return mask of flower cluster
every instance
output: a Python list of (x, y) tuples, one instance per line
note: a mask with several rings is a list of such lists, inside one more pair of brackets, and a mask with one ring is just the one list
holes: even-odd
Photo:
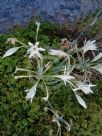
[[(42, 84), (44, 87), (46, 96), (41, 99), (44, 100), (44, 101), (50, 103), (49, 101), (50, 93), (49, 95), (49, 90), (47, 82), (48, 81), (50, 82), (52, 78), (55, 82), (63, 83), (63, 85), (70, 87), (80, 105), (84, 107), (84, 108), (88, 108), (84, 100), (80, 95), (80, 91), (86, 95), (93, 93), (92, 87), (97, 86), (93, 84), (92, 84), (90, 80), (94, 70), (100, 72), (102, 75), (102, 63), (99, 64), (100, 61), (102, 57), (102, 53), (100, 52), (99, 51), (96, 42), (96, 40), (85, 40), (82, 47), (79, 47), (78, 42), (74, 41), (68, 43), (70, 43), (68, 50), (54, 49), (47, 49), (40, 47), (40, 43), (37, 39), (38, 37), (38, 33), (40, 25), (40, 23), (36, 21), (37, 28), (36, 32), (35, 43), (28, 42), (28, 45), (25, 44), (21, 42), (15, 38), (10, 38), (7, 40), (7, 44), (9, 42), (15, 46), (18, 42), (21, 46), (10, 48), (10, 49), (6, 51), (2, 58), (8, 57), (9, 56), (13, 54), (17, 51), (22, 48), (26, 48), (27, 50), (25, 55), (29, 60), (29, 64), (31, 60), (35, 60), (35, 65), (34, 65), (29, 69), (16, 67), (15, 72), (13, 73), (17, 74), (18, 71), (25, 72), (28, 74), (24, 75), (18, 75), (14, 76), (15, 79), (24, 78), (28, 78), (29, 80), (33, 80), (34, 78), (34, 82), (35, 82), (31, 88), (25, 90), (26, 94), (26, 100), (30, 100), (32, 104), (33, 100), (34, 96), (35, 97), (38, 90), (39, 85)], [(54, 114), (52, 122), (56, 122), (58, 126), (58, 134), (61, 135), (61, 123), (59, 122), (63, 122), (68, 131), (70, 131), (70, 125), (61, 117), (54, 111), (51, 105), (47, 109), (51, 111)], [(59, 65), (53, 65), (53, 63), (56, 58), (59, 60)], [(44, 55), (51, 56), (49, 61), (48, 59), (45, 59)], [(91, 58), (88, 58), (87, 55), (88, 52), (90, 52)], [(50, 73), (50, 69), (52, 71), (51, 74), (47, 74)], [(31, 69), (34, 67), (33, 71)], [(53, 85), (52, 88), (50, 89), (53, 89)], [(76, 72), (79, 71), (78, 73)]]

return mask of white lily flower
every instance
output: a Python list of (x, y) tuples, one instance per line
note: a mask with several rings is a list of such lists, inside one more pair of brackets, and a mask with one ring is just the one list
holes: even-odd
[(33, 97), (34, 97), (36, 93), (37, 83), (30, 89), (24, 91), (27, 92), (26, 99), (29, 100), (29, 98), (32, 104)]
[(84, 42), (84, 45), (81, 49), (83, 50), (83, 54), (84, 53), (90, 50), (97, 50), (96, 43), (95, 44), (96, 40), (91, 40), (93, 41), (89, 40)]
[(98, 65), (93, 67), (92, 68), (96, 70), (101, 73), (102, 73), (102, 63)]
[(65, 51), (59, 50), (50, 49), (49, 54), (52, 55), (60, 57), (64, 57), (68, 56), (67, 53), (63, 52)]
[(57, 76), (53, 76), (59, 78), (64, 81), (65, 86), (67, 84), (65, 83), (69, 81), (67, 80), (71, 80), (75, 78), (76, 77), (74, 77), (70, 75), (55, 75)]
[(92, 61), (93, 62), (98, 60), (102, 57), (102, 53), (98, 53), (100, 54), (96, 55)]
[(14, 45), (15, 45), (16, 41), (17, 42), (19, 41), (15, 38), (8, 38), (6, 43), (10, 43), (9, 42)]
[(74, 92), (78, 90), (82, 90), (85, 94), (93, 93), (93, 90), (92, 92), (91, 87), (97, 86), (90, 83), (91, 84), (87, 84), (82, 82), (78, 82), (76, 83), (77, 87), (78, 88), (73, 89)]
[(42, 57), (40, 53), (40, 51), (45, 51), (47, 49), (42, 48), (38, 48), (39, 42), (37, 42), (34, 44), (33, 44), (30, 42), (28, 42), (29, 46), (32, 46), (27, 50), (27, 54), (31, 54), (29, 56), (29, 58), (33, 57), (36, 58), (37, 57), (41, 59)]
[(55, 75), (54, 77), (60, 78), (62, 81), (63, 79), (65, 86), (67, 82), (71, 82), (69, 80), (75, 79), (75, 77), (70, 75), (71, 74), (67, 72), (66, 74), (66, 65), (65, 67), (64, 74), (62, 75)]

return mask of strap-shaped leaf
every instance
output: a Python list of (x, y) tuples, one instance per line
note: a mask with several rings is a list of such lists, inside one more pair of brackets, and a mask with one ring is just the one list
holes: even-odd
[(102, 74), (102, 62), (101, 64), (97, 64), (99, 65), (93, 67), (93, 69), (95, 69), (96, 70)]
[(92, 61), (93, 62), (98, 60), (102, 57), (102, 53), (100, 53), (96, 56), (95, 57)]
[(2, 58), (8, 57), (9, 56), (15, 53), (20, 47), (15, 47), (11, 48), (8, 50), (6, 52), (3, 56)]
[(85, 101), (77, 94), (75, 93), (77, 99), (80, 104), (85, 108), (87, 108)]

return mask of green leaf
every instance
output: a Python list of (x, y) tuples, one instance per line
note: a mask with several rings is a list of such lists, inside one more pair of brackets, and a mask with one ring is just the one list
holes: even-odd
[(15, 53), (20, 47), (15, 47), (11, 48), (8, 50), (6, 52), (3, 56), (2, 58), (8, 57), (9, 56)]

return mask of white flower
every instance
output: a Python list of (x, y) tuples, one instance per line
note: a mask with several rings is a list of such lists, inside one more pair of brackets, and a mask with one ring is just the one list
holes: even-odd
[(65, 67), (64, 74), (62, 75), (57, 75), (53, 76), (61, 79), (62, 81), (63, 79), (65, 86), (66, 84), (66, 82), (71, 82), (68, 80), (71, 80), (75, 78), (75, 77), (70, 75), (68, 72), (66, 74), (66, 65)]
[(15, 38), (8, 38), (6, 43), (10, 43), (9, 42), (14, 45), (15, 45), (16, 41), (17, 42), (19, 41)]
[(26, 99), (29, 100), (29, 98), (32, 104), (33, 97), (34, 97), (36, 93), (37, 83), (30, 89), (24, 91), (27, 92)]
[(68, 56), (67, 53), (63, 52), (65, 51), (59, 50), (50, 49), (49, 53), (50, 55), (54, 55), (60, 57), (64, 57)]
[(96, 70), (101, 73), (102, 73), (102, 63), (98, 65), (93, 67), (92, 68)]
[(73, 91), (81, 90), (86, 94), (93, 93), (93, 90), (92, 92), (91, 87), (97, 86), (90, 83), (91, 84), (89, 84), (81, 82), (77, 82), (77, 84), (76, 82), (77, 88), (73, 89)]
[(98, 53), (100, 54), (96, 55), (92, 61), (93, 62), (98, 60), (102, 57), (102, 53)]
[(83, 50), (83, 54), (84, 53), (90, 50), (97, 50), (96, 43), (95, 44), (96, 40), (91, 40), (93, 41), (89, 40), (84, 42), (84, 45), (81, 49)]
[(29, 46), (32, 46), (27, 50), (27, 54), (31, 54), (29, 56), (29, 58), (33, 57), (36, 58), (37, 57), (41, 59), (42, 57), (40, 53), (40, 51), (45, 51), (45, 49), (43, 48), (38, 48), (39, 42), (36, 42), (35, 45), (30, 42), (28, 42)]
[(67, 80), (71, 80), (75, 78), (76, 77), (74, 77), (70, 75), (57, 75), (53, 77), (57, 77), (64, 81), (65, 86), (67, 84), (65, 83), (69, 81)]
[(92, 92), (91, 87), (97, 86), (90, 83), (81, 82), (77, 82), (76, 85), (78, 87), (73, 89), (73, 90), (78, 101), (84, 108), (87, 108), (85, 101), (81, 98), (81, 96), (77, 94), (77, 90), (81, 90), (86, 94), (93, 93), (93, 90)]

